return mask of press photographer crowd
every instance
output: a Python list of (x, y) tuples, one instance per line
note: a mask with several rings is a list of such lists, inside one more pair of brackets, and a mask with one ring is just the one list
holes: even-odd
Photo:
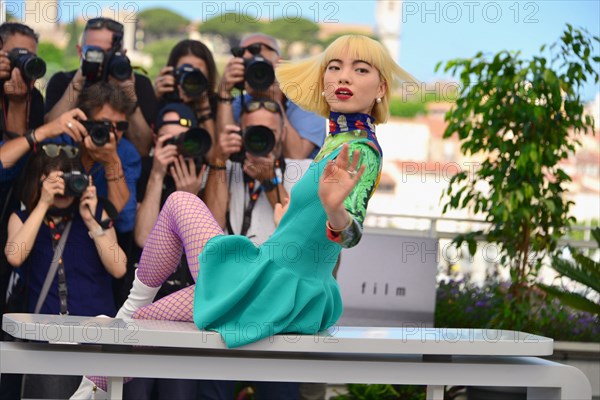
[[(260, 33), (243, 37), (220, 75), (209, 47), (197, 40), (182, 40), (172, 48), (167, 60), (153, 60), (165, 66), (154, 82), (134, 70), (123, 47), (123, 24), (109, 18), (95, 18), (87, 21), (77, 48), (81, 63), (78, 70), (59, 72), (50, 77), (43, 95), (34, 83), (46, 75), (46, 63), (37, 54), (38, 34), (22, 23), (8, 22), (0, 25), (0, 130), (0, 194), (2, 257), (0, 268), (0, 308), (3, 314), (16, 312), (114, 317), (130, 293), (141, 252), (167, 198), (175, 191), (186, 191), (202, 199), (226, 234), (244, 235), (260, 246), (275, 230), (274, 214), (288, 203), (292, 186), (298, 181), (320, 149), (326, 136), (326, 119), (294, 104), (280, 91), (274, 71), (281, 58), (277, 39)], [(232, 399), (239, 382), (137, 379), (125, 386), (125, 399)], [(1, 375), (0, 400), (27, 398), (67, 399), (77, 390), (81, 376)], [(256, 399), (324, 399), (324, 385), (253, 382)], [(183, 256), (179, 268), (157, 292), (156, 300), (195, 283)]]

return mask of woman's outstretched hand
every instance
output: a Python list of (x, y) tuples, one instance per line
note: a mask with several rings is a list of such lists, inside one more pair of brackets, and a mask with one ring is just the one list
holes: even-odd
[[(329, 162), (326, 166), (321, 177), (318, 193), (321, 201), (330, 221), (330, 226), (340, 225), (344, 226), (344, 221), (334, 221), (343, 213), (347, 221), (343, 203), (360, 179), (366, 167), (363, 165), (359, 167), (360, 157), (360, 152), (357, 150), (353, 152), (352, 160), (349, 159), (349, 145), (345, 143), (336, 159)], [(334, 225), (335, 222), (340, 223)]]

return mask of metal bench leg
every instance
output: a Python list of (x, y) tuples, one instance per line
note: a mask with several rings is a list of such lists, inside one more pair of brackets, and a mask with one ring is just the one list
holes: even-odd
[(559, 400), (562, 398), (561, 393), (561, 388), (549, 388), (531, 387), (527, 389), (527, 400)]
[(426, 400), (443, 400), (444, 398), (444, 386), (442, 385), (428, 385), (427, 387)]
[(123, 377), (108, 377), (108, 382), (107, 389), (108, 399), (113, 400), (123, 400)]

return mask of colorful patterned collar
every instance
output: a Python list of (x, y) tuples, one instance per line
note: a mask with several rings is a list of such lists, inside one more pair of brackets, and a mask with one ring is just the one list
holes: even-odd
[(345, 132), (357, 130), (366, 131), (369, 137), (375, 136), (374, 118), (367, 114), (358, 113), (352, 114), (346, 114), (335, 112), (330, 112), (329, 121), (329, 131), (331, 135), (335, 135), (341, 132)]

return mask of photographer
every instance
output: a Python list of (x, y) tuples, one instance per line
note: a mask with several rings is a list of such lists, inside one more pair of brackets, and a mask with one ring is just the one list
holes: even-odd
[[(202, 158), (211, 146), (210, 134), (206, 131), (199, 128), (193, 111), (183, 103), (171, 103), (162, 108), (159, 112), (154, 126), (156, 131), (154, 138), (155, 145), (153, 157), (142, 158), (142, 172), (138, 185), (138, 208), (134, 233), (135, 243), (140, 247), (144, 247), (147, 238), (154, 226), (164, 203), (169, 195), (176, 191), (185, 191), (197, 195), (200, 191), (204, 170), (201, 166)], [(196, 397), (198, 381), (175, 379), (155, 379), (148, 378), (134, 380), (125, 386), (125, 398), (146, 399), (154, 391), (160, 399), (178, 399), (185, 400)], [(183, 288), (194, 284), (186, 258), (182, 257), (181, 262), (176, 271), (166, 281), (158, 292), (156, 300)], [(196, 154), (189, 154), (186, 149), (197, 149)]]
[[(137, 245), (143, 247), (147, 237), (154, 225), (161, 207), (168, 196), (175, 191), (184, 191), (198, 195), (201, 189), (202, 181), (201, 157), (209, 150), (212, 142), (209, 135), (205, 130), (199, 129), (195, 116), (191, 109), (182, 103), (167, 104), (159, 113), (155, 125), (155, 144), (153, 157), (147, 157), (142, 160), (142, 173), (138, 185), (138, 195), (140, 199), (136, 220), (134, 237)], [(191, 147), (202, 148), (197, 155), (185, 154), (185, 149)], [(196, 143), (185, 144), (183, 140), (196, 140), (190, 136), (197, 131)]]
[[(223, 132), (225, 125), (235, 124), (238, 120), (244, 102), (248, 102), (255, 98), (269, 98), (279, 103), (283, 110), (284, 124), (286, 132), (286, 137), (283, 146), (283, 152), (286, 157), (297, 159), (314, 158), (319, 151), (326, 135), (326, 124), (325, 119), (311, 112), (303, 110), (283, 95), (275, 78), (273, 71), (281, 59), (279, 46), (275, 38), (262, 34), (251, 34), (242, 39), (239, 47), (232, 48), (233, 57), (229, 61), (225, 67), (219, 86), (217, 121), (217, 132)], [(236, 87), (244, 89), (248, 92), (244, 96), (232, 97), (231, 90)]]
[(0, 26), (0, 80), (2, 84), (0, 88), (2, 107), (0, 118), (2, 122), (1, 129), (8, 139), (22, 136), (27, 129), (35, 128), (43, 124), (43, 117), (44, 102), (41, 93), (33, 86), (36, 79), (41, 77), (45, 72), (45, 65), (42, 60), (36, 57), (38, 42), (38, 35), (28, 26), (18, 23), (5, 23)]
[[(35, 56), (38, 45), (38, 35), (30, 28), (24, 24), (11, 22), (0, 24), (0, 100), (2, 108), (0, 116), (0, 245), (3, 249), (7, 240), (8, 217), (19, 208), (19, 197), (16, 192), (16, 184), (23, 173), (28, 153), (34, 144), (32, 140), (48, 136), (61, 134), (54, 123), (39, 129), (43, 122), (44, 102), (41, 93), (33, 86), (35, 79), (45, 68), (34, 68), (43, 66), (43, 61)], [(20, 398), (20, 375), (4, 374), (1, 379), (0, 390), (0, 399)], [(5, 311), (5, 295), (12, 270), (3, 253), (0, 257), (0, 315)], [(39, 128), (36, 136), (30, 130)]]
[[(78, 99), (77, 107), (88, 117), (86, 121), (75, 119), (67, 122), (68, 131), (83, 129), (85, 136), (80, 144), (83, 171), (92, 176), (100, 196), (107, 197), (119, 213), (115, 222), (119, 243), (129, 257), (133, 242), (133, 232), (137, 207), (136, 196), (136, 186), (141, 170), (141, 158), (132, 143), (123, 137), (128, 128), (127, 116), (132, 112), (131, 103), (127, 101), (120, 87), (106, 82), (99, 82), (84, 89)], [(131, 271), (125, 278), (115, 282), (115, 297), (118, 307), (129, 292), (133, 272)], [(72, 137), (61, 135), (61, 143), (76, 145)]]
[(123, 25), (118, 22), (108, 18), (96, 18), (88, 20), (83, 33), (81, 44), (76, 47), (81, 60), (81, 66), (78, 70), (69, 72), (58, 72), (49, 81), (46, 94), (46, 121), (53, 119), (65, 111), (74, 108), (82, 91), (85, 87), (100, 81), (109, 81), (121, 87), (134, 112), (127, 119), (131, 125), (126, 136), (135, 146), (140, 155), (147, 156), (152, 140), (152, 132), (150, 125), (157, 110), (157, 104), (152, 85), (149, 79), (142, 75), (132, 73), (131, 67), (122, 47), (123, 33)]
[[(11, 265), (19, 270), (28, 287), (27, 307), (29, 313), (56, 314), (66, 314), (78, 316), (115, 315), (116, 309), (112, 295), (112, 277), (121, 277), (125, 272), (126, 258), (124, 252), (118, 245), (114, 228), (102, 229), (100, 222), (108, 217), (98, 200), (93, 180), (79, 171), (78, 147), (48, 143), (41, 145), (39, 151), (31, 157), (26, 168), (27, 180), (24, 184), (21, 200), (25, 205), (25, 210), (14, 212), (10, 217), (8, 228), (8, 242), (4, 250), (6, 256)], [(79, 377), (27, 375), (24, 384), (25, 398), (66, 398), (78, 387)], [(49, 284), (46, 293), (43, 288)]]
[[(249, 237), (257, 246), (265, 242), (275, 230), (274, 214), (276, 209), (288, 202), (292, 187), (310, 167), (311, 159), (296, 160), (283, 157), (282, 149), (285, 137), (283, 112), (278, 103), (268, 99), (257, 99), (245, 103), (240, 119), (241, 125), (226, 125), (224, 131), (219, 132), (219, 141), (210, 158), (208, 177), (204, 194), (204, 202), (226, 234), (239, 234)], [(275, 383), (255, 382), (254, 386), (259, 400), (268, 394), (272, 398), (298, 399), (298, 383)], [(214, 385), (222, 391), (227, 387), (226, 383), (214, 381)]]
[(194, 40), (181, 40), (171, 51), (167, 62), (167, 66), (163, 68), (155, 81), (155, 91), (161, 108), (170, 103), (180, 102), (192, 109), (199, 125), (211, 134), (211, 138), (215, 141), (215, 123), (214, 118), (217, 106), (215, 89), (217, 82), (217, 72), (215, 63), (212, 53), (202, 42)]

